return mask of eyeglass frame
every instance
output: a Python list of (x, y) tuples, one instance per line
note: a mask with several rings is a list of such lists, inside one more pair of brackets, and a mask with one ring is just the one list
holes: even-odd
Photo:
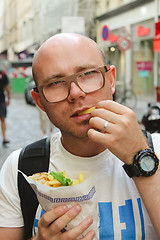
[[(80, 72), (78, 72), (74, 74), (64, 77), (59, 78), (62, 80), (65, 79), (66, 84), (67, 82), (68, 88), (68, 93), (67, 97), (62, 100), (53, 102), (48, 101), (44, 94), (43, 90), (44, 86), (48, 85), (49, 83), (44, 84), (37, 86), (36, 86), (32, 89), (37, 93), (41, 93), (47, 102), (51, 103), (55, 103), (63, 101), (67, 99), (70, 93), (70, 87), (72, 82), (74, 82), (81, 90), (82, 91), (85, 93), (89, 93), (97, 91), (103, 88), (105, 83), (105, 73), (109, 71), (110, 69), (111, 71), (111, 69), (110, 65), (103, 65), (105, 66), (94, 68), (88, 69), (88, 70), (86, 69)], [(86, 92), (83, 90), (82, 90), (77, 81), (78, 76), (91, 71), (95, 71), (94, 70), (100, 71), (102, 73), (103, 79), (103, 83), (102, 87), (96, 90), (90, 92)], [(68, 82), (67, 80), (68, 78)]]

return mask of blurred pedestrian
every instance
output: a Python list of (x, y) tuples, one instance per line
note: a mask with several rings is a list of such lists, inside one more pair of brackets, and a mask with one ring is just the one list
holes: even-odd
[[(0, 70), (0, 117), (1, 125), (2, 139), (3, 137), (2, 143), (4, 146), (10, 142), (6, 139), (6, 124), (5, 120), (7, 113), (7, 107), (10, 103), (10, 88), (9, 79), (5, 72)], [(7, 102), (6, 99), (6, 94), (7, 96)]]
[(49, 119), (46, 113), (47, 112), (42, 111), (39, 107), (37, 107), (39, 112), (40, 126), (41, 129), (43, 134), (43, 137), (51, 136), (55, 127), (54, 126)]

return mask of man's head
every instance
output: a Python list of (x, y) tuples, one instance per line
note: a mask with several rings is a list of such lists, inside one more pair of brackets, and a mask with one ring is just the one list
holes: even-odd
[[(101, 51), (97, 45), (94, 41), (82, 35), (66, 33), (62, 33), (54, 36), (47, 40), (39, 49), (34, 59), (33, 66), (33, 74), (37, 87), (42, 86), (48, 82), (49, 84), (51, 79), (55, 78), (59, 80), (65, 77), (76, 74), (82, 71), (87, 71), (91, 69), (101, 67), (107, 64)], [(67, 131), (69, 132), (71, 128), (77, 130), (76, 126), (79, 126), (79, 132), (86, 124), (86, 129), (88, 129), (88, 120), (84, 119), (81, 121), (75, 117), (78, 111), (88, 107), (94, 106), (98, 101), (107, 99), (111, 99), (115, 89), (114, 81), (115, 75), (115, 68), (113, 67), (109, 72), (105, 73), (105, 83), (103, 88), (94, 92), (88, 93), (82, 91), (75, 82), (71, 82), (69, 88), (69, 92), (68, 96), (65, 100), (55, 103), (49, 103), (45, 98), (42, 92), (38, 93), (32, 92), (32, 95), (39, 107), (46, 111), (51, 121), (64, 132)], [(65, 117), (61, 118), (63, 114)]]
[[(90, 48), (96, 49), (101, 60), (104, 66), (106, 63), (106, 61), (103, 54), (101, 50), (98, 46), (93, 40), (89, 38), (79, 34), (69, 33), (62, 33), (60, 34), (54, 35), (54, 36), (45, 41), (41, 47), (39, 49), (34, 58), (33, 64), (32, 67), (33, 76), (36, 83), (40, 72), (40, 76), (42, 72), (38, 70), (38, 65), (40, 64), (40, 60), (44, 60), (41, 58), (45, 57), (45, 62), (49, 56), (49, 52), (51, 55), (53, 51), (55, 61), (57, 61), (57, 55), (61, 57), (62, 59), (68, 63), (68, 61), (72, 56), (74, 63), (77, 57), (81, 56), (79, 54), (81, 54), (84, 52), (85, 56), (83, 57), (83, 61), (85, 60), (86, 56), (90, 54), (88, 52)], [(76, 55), (76, 50), (75, 52), (76, 46), (78, 49), (78, 55)], [(88, 63), (88, 65), (93, 63), (91, 62), (92, 63)], [(41, 70), (41, 66), (39, 66)], [(64, 54), (64, 59), (63, 57)]]

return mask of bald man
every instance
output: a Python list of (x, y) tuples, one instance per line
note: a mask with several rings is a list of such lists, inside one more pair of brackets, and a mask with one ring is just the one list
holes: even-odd
[[(115, 91), (115, 67), (107, 65), (103, 54), (95, 42), (87, 37), (77, 34), (62, 33), (54, 36), (47, 40), (39, 49), (33, 61), (33, 74), (36, 86), (32, 92), (32, 96), (37, 105), (46, 112), (50, 120), (60, 131), (53, 136), (50, 141), (50, 154), (49, 171), (65, 170), (71, 172), (90, 171), (93, 188), (95, 186), (99, 220), (97, 229), (93, 228), (93, 215), (88, 215), (76, 226), (66, 231), (62, 231), (82, 210), (81, 203), (76, 203), (70, 208), (67, 204), (63, 204), (44, 213), (40, 205), (38, 206), (33, 227), (33, 236), (28, 237), (36, 240), (79, 239), (87, 240), (94, 239), (150, 239), (155, 240), (160, 238), (160, 206), (159, 202), (160, 196), (160, 189), (159, 185), (160, 175), (157, 162), (160, 155), (160, 134), (152, 134), (155, 154), (150, 148), (138, 125), (134, 112), (126, 107), (113, 101), (113, 95)], [(17, 178), (18, 160), (20, 149), (10, 155), (2, 168), (0, 186), (0, 234), (3, 240), (23, 240), (24, 225), (17, 188)], [(144, 170), (139, 169), (138, 162), (143, 158)], [(153, 165), (149, 171), (147, 163), (152, 160)], [(135, 165), (138, 170), (135, 172)]]

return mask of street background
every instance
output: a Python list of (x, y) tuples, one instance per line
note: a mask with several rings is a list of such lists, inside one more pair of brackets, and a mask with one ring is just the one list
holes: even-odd
[[(7, 110), (8, 112), (6, 120), (7, 128), (7, 133), (6, 131), (7, 138), (10, 142), (5, 148), (2, 144), (2, 139), (1, 130), (0, 133), (0, 168), (4, 162), (11, 152), (15, 150), (23, 147), (28, 144), (40, 139), (43, 138), (43, 134), (40, 128), (39, 112), (38, 111), (37, 107), (27, 104), (26, 103), (22, 95), (21, 97), (12, 98), (11, 103)], [(54, 131), (58, 131), (55, 128)]]
[[(23, 96), (19, 97), (15, 97), (11, 99), (11, 103), (8, 107), (8, 112), (6, 120), (7, 126), (7, 137), (10, 141), (10, 143), (7, 147), (3, 147), (2, 142), (2, 137), (0, 133), (0, 169), (4, 162), (11, 152), (37, 140), (43, 138), (43, 135), (41, 130), (40, 127), (39, 115), (37, 107), (30, 105), (26, 104), (26, 103)], [(145, 110), (147, 107), (147, 102), (154, 102), (154, 98), (150, 98), (144, 99), (144, 98), (138, 100), (137, 105), (134, 111), (135, 111), (138, 122), (140, 123), (143, 115)], [(54, 132), (58, 131), (55, 127)], [(144, 127), (140, 124), (140, 127), (142, 128)]]
[[(147, 110), (147, 106), (148, 102), (160, 102), (160, 0), (121, 0), (109, 1), (103, 0), (36, 0), (21, 1), (17, 0), (0, 0), (0, 68), (8, 74), (10, 80), (12, 91), (12, 97), (11, 106), (8, 107), (7, 124), (7, 136), (11, 142), (6, 149), (2, 146), (1, 129), (0, 132), (0, 167), (10, 153), (14, 150), (43, 137), (40, 127), (39, 117), (37, 108), (26, 104), (24, 100), (24, 91), (32, 79), (32, 63), (35, 54), (44, 41), (58, 33), (79, 33), (93, 39), (98, 45), (102, 51), (108, 65), (114, 65), (116, 68), (116, 101), (120, 95), (120, 103), (124, 97), (130, 95), (126, 103), (133, 99), (135, 94), (138, 100), (135, 111), (138, 122), (140, 123), (145, 110)], [(22, 97), (15, 98), (18, 95)]]

